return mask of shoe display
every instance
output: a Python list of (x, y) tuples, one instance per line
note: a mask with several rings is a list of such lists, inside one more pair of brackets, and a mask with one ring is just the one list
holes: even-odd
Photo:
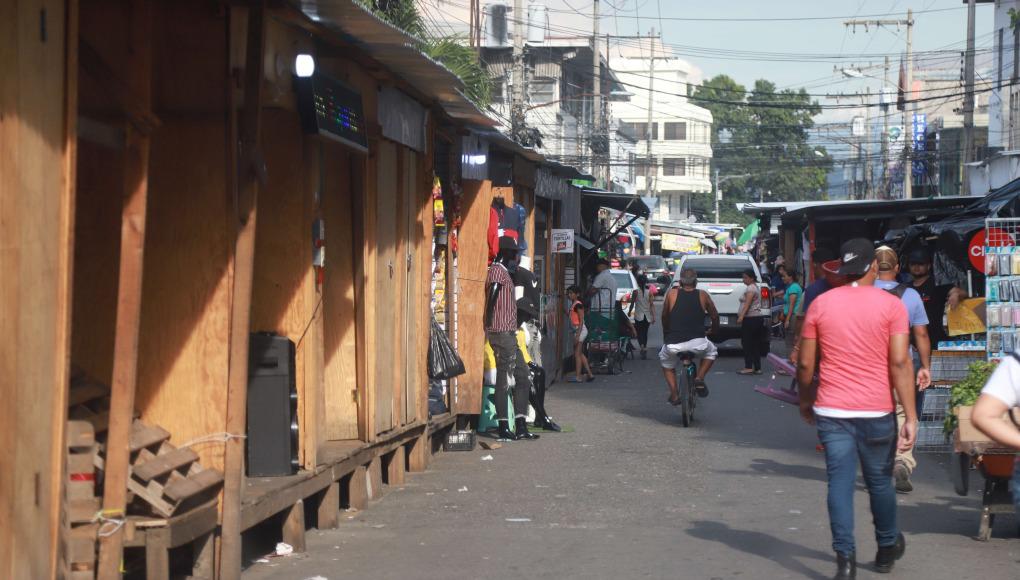
[(509, 429), (509, 424), (508, 420), (499, 420), (498, 427), (497, 436), (499, 440), (514, 441), (520, 440), (520, 436)]
[(522, 417), (518, 417), (515, 422), (516, 432), (518, 440), (535, 440), (539, 439), (540, 435), (531, 433), (528, 431), (526, 419)]
[(897, 493), (905, 494), (913, 491), (913, 486), (910, 480), (910, 472), (903, 463), (896, 463), (893, 472), (895, 487)]
[(847, 554), (837, 553), (837, 571), (834, 580), (848, 580), (856, 578), (856, 558), (854, 553)]
[(905, 538), (902, 533), (899, 533), (895, 542), (892, 546), (879, 547), (875, 559), (875, 570), (880, 573), (889, 573), (892, 569), (896, 560), (900, 559), (905, 553)]

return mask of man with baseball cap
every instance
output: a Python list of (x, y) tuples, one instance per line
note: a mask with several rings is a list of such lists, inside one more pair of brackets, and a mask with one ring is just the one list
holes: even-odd
[[(887, 246), (882, 246), (875, 251), (879, 267), (878, 278), (874, 285), (898, 297), (907, 309), (912, 341), (911, 353), (914, 359), (916, 371), (916, 385), (921, 392), (931, 384), (930, 366), (931, 346), (928, 331), (929, 321), (920, 296), (910, 284), (897, 282), (897, 277), (900, 271), (898, 255), (895, 250)], [(900, 493), (908, 493), (914, 489), (909, 478), (916, 466), (916, 461), (911, 450), (897, 452), (895, 460), (894, 477), (896, 490)], [(897, 418), (900, 424), (905, 420), (903, 407), (897, 402)]]
[(943, 322), (946, 306), (955, 307), (962, 300), (968, 296), (966, 291), (951, 284), (937, 285), (932, 274), (932, 256), (925, 248), (916, 248), (908, 254), (907, 263), (912, 279), (912, 286), (919, 293), (925, 308), (929, 323), (928, 328), (932, 349), (937, 351), (939, 342), (949, 339)]
[[(874, 286), (879, 266), (872, 242), (859, 237), (841, 245), (839, 274), (852, 282), (829, 291), (815, 299), (804, 320), (797, 374), (801, 413), (806, 422), (815, 425), (826, 456), (828, 487), (827, 502), (837, 566), (836, 579), (856, 578), (856, 551), (853, 502), (858, 461), (868, 490), (878, 548), (874, 569), (888, 573), (905, 551), (905, 539), (897, 526), (896, 497), (892, 475), (895, 450), (912, 448), (917, 434), (917, 417), (914, 402), (913, 374), (909, 351), (909, 330), (907, 310), (898, 298)], [(897, 429), (893, 391), (904, 406), (906, 421)], [(817, 366), (819, 377), (817, 388), (812, 382)]]

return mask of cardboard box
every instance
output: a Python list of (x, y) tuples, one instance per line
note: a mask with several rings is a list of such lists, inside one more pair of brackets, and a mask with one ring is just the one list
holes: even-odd
[[(973, 410), (973, 406), (964, 406), (960, 407), (956, 407), (954, 411), (958, 419), (958, 441), (965, 443), (985, 443), (993, 445), (998, 445), (989, 439), (986, 435), (977, 429), (973, 424), (971, 417)], [(1008, 412), (1000, 419), (1011, 427), (1016, 428), (1009, 416)]]

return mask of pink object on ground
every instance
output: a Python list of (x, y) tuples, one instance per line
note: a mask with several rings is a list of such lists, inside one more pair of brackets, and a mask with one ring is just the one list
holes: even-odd
[[(776, 378), (773, 378), (767, 386), (757, 386), (753, 389), (759, 393), (771, 398), (793, 405), (799, 405), (799, 396), (796, 383), (796, 380), (791, 381), (789, 388), (776, 388), (773, 384)], [(795, 369), (789, 361), (779, 356), (774, 353), (770, 353), (766, 359), (769, 364), (774, 367), (776, 371), (785, 371), (790, 374), (794, 374)]]

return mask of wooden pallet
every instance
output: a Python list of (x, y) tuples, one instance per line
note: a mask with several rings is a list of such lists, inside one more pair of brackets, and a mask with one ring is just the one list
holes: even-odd
[[(128, 490), (135, 500), (128, 513), (145, 513), (149, 511), (157, 516), (170, 517), (184, 508), (205, 502), (217, 493), (224, 478), (219, 471), (203, 468), (198, 462), (198, 455), (188, 448), (177, 448), (169, 442), (171, 435), (163, 429), (134, 419), (130, 438), (131, 472), (128, 482)], [(76, 369), (72, 373), (69, 401), (69, 417), (92, 424), (100, 453), (95, 454), (94, 464), (100, 471), (104, 469), (104, 441), (109, 422), (109, 388)], [(137, 502), (144, 502), (144, 510)]]
[(67, 443), (64, 518), (62, 546), (64, 577), (77, 580), (94, 578), (96, 559), (97, 525), (92, 522), (100, 507), (100, 500), (96, 495), (94, 457), (98, 454), (93, 426), (86, 421), (71, 420), (67, 425)]

